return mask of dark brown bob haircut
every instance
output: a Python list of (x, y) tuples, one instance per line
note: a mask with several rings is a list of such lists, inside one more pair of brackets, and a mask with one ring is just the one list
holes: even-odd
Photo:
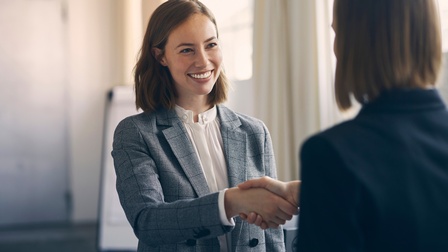
[(362, 104), (374, 100), (382, 91), (398, 88), (424, 88), (434, 86), (438, 76), (441, 63), (441, 39), (439, 17), (435, 0), (334, 0), (334, 27), (336, 35), (335, 42), (335, 52), (337, 59), (335, 82), (335, 92), (337, 104), (341, 110), (349, 109), (352, 104), (350, 99), (351, 95)]
[[(135, 67), (134, 78), (135, 83), (136, 105), (137, 109), (141, 108), (144, 111), (153, 111), (161, 107), (172, 109), (175, 105), (175, 100), (177, 95), (173, 79), (168, 68), (160, 64), (159, 59), (163, 57), (168, 38), (172, 31), (177, 27), (183, 23), (190, 17), (195, 14), (201, 14), (207, 16), (215, 26), (218, 35), (218, 31), (216, 21), (214, 16), (208, 8), (200, 2), (196, 0), (168, 0), (157, 8), (152, 15), (149, 21), (140, 52), (138, 61)], [(217, 80), (212, 90), (208, 96), (208, 104), (215, 105), (226, 101), (229, 87), (229, 82), (221, 66), (221, 71)], [(157, 60), (152, 52), (155, 47), (162, 51)]]

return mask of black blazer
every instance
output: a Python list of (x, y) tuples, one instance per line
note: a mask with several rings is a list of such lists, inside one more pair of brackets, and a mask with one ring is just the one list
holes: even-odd
[(311, 251), (384, 251), (411, 251), (448, 252), (448, 112), (437, 90), (395, 90), (383, 94), (376, 100), (363, 106), (359, 114), (352, 120), (340, 124), (310, 138), (303, 144), (300, 155), (302, 187), (300, 198), (300, 213), (298, 251), (304, 252)]

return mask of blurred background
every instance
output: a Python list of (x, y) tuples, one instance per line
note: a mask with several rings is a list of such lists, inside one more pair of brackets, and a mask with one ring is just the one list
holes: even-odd
[[(111, 133), (116, 124), (107, 119), (111, 104), (108, 94), (119, 88), (132, 91), (132, 73), (147, 23), (152, 12), (164, 0), (0, 0), (0, 251), (101, 251), (101, 231), (107, 192), (113, 193), (113, 187), (104, 187), (106, 175), (114, 172), (108, 164)], [(225, 69), (233, 84), (233, 89), (226, 105), (237, 111), (263, 119), (270, 130), (275, 152), (279, 179), (287, 181), (299, 178), (298, 152), (301, 142), (309, 135), (355, 115), (357, 107), (343, 114), (337, 111), (332, 88), (335, 60), (332, 50), (334, 34), (331, 29), (332, 13), (332, 0), (202, 0), (216, 16), (223, 53)], [(448, 0), (439, 0), (444, 52), (448, 52)], [(439, 86), (444, 98), (448, 99), (447, 77), (442, 70)], [(133, 109), (132, 92), (123, 92), (131, 101), (127, 106)]]

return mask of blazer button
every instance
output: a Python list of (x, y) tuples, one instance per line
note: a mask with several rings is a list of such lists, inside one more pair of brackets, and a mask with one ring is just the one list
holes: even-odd
[(196, 244), (196, 240), (192, 239), (188, 239), (186, 242), (186, 245), (189, 246), (195, 246)]
[(249, 247), (254, 247), (258, 245), (259, 240), (255, 238), (254, 238), (250, 240), (249, 243)]
[(210, 235), (210, 230), (208, 229), (204, 229), (206, 228), (202, 229), (196, 230), (195, 229), (193, 237), (197, 239)]

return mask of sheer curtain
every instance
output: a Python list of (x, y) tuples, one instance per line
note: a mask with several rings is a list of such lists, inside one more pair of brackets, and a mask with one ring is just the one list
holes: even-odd
[(446, 102), (448, 102), (448, 0), (438, 0), (438, 4), (440, 15), (441, 26), (442, 38), (443, 61), (441, 72), (437, 85), (439, 90)]
[(279, 179), (287, 181), (299, 178), (298, 159), (299, 148), (303, 141), (311, 134), (332, 125), (340, 119), (333, 96), (333, 74), (334, 70), (333, 41), (331, 30), (331, 18), (332, 0), (312, 1), (282, 0), (256, 0), (254, 6), (255, 10), (254, 16), (253, 81), (255, 93), (255, 115), (264, 121), (269, 129), (273, 141)]

